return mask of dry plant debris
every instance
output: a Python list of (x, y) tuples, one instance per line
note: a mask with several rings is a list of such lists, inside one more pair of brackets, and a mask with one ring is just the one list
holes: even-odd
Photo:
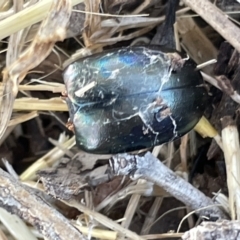
[[(0, 158), (5, 160), (1, 162), (0, 177), (0, 239), (84, 239), (88, 238), (107, 239), (202, 239), (239, 239), (240, 203), (239, 197), (240, 175), (239, 165), (240, 151), (239, 141), (240, 65), (240, 2), (233, 0), (181, 0), (174, 11), (174, 5), (179, 1), (131, 0), (44, 0), (12, 1), (0, 1), (0, 67), (2, 74), (0, 85)], [(186, 52), (198, 65), (206, 84), (210, 99), (203, 118), (193, 131), (176, 141), (132, 154), (106, 155), (87, 154), (76, 149), (73, 133), (67, 129), (68, 109), (63, 97), (59, 96), (66, 90), (62, 79), (62, 71), (65, 66), (79, 58), (111, 48), (137, 45), (166, 44)], [(169, 9), (176, 12), (169, 27), (165, 15)], [(87, 89), (78, 89), (76, 93), (81, 96)], [(17, 215), (9, 215), (4, 209)]]

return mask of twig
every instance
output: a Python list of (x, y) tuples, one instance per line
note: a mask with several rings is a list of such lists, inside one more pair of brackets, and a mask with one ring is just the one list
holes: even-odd
[(213, 239), (224, 240), (229, 239), (234, 240), (238, 240), (239, 238), (240, 226), (240, 222), (238, 221), (234, 221), (220, 220), (222, 221), (212, 222), (204, 222), (202, 223), (198, 226), (183, 234), (182, 239), (185, 240), (195, 240), (204, 239), (215, 240)]
[(196, 69), (201, 70), (199, 69), (205, 68), (205, 67), (216, 63), (218, 61), (216, 59), (213, 59), (209, 60), (205, 62), (204, 62), (201, 64), (197, 65)]
[(5, 172), (0, 168), (0, 206), (6, 209), (12, 213), (18, 215), (26, 221), (34, 226), (47, 238), (53, 240), (57, 240), (74, 239), (76, 240), (85, 239), (82, 234), (73, 227), (66, 218), (46, 203), (29, 188), (25, 186)]
[[(156, 197), (151, 207), (148, 212), (148, 213), (145, 218), (145, 220), (142, 226), (141, 232), (141, 235), (144, 235), (149, 233), (153, 224), (152, 224), (155, 220), (159, 210), (162, 205), (162, 204), (164, 197), (165, 196), (160, 196), (162, 197)], [(161, 148), (165, 145), (155, 146), (152, 152), (153, 156), (157, 157), (159, 155)], [(172, 152), (173, 151), (168, 151), (168, 155), (167, 158), (171, 160), (172, 158)], [(148, 182), (149, 184), (152, 182)], [(170, 163), (170, 161), (167, 162)], [(169, 148), (167, 149), (169, 150)]]
[(240, 32), (238, 27), (228, 19), (228, 16), (222, 12), (222, 11), (209, 1), (207, 0), (183, 0), (184, 3), (188, 6), (207, 22), (210, 25), (224, 38), (235, 48), (240, 52)]
[[(156, 158), (149, 152), (142, 156), (126, 154), (120, 154), (113, 156), (110, 160), (110, 165), (114, 175), (129, 175), (135, 179), (140, 177), (155, 183), (171, 194), (173, 196), (182, 202), (188, 207), (194, 210), (205, 207), (210, 205), (214, 205), (214, 203), (211, 199), (207, 197), (201, 192), (183, 179), (179, 177), (172, 171), (168, 168), (160, 161)], [(220, 218), (226, 218), (225, 214), (217, 207), (212, 207), (211, 210), (208, 209), (196, 212), (199, 214), (208, 216), (213, 214)]]
[(225, 116), (222, 120), (223, 129), (222, 131), (223, 149), (225, 158), (227, 174), (227, 180), (229, 195), (229, 203), (231, 214), (232, 221), (233, 220), (240, 220), (240, 181), (239, 183), (240, 175), (240, 161), (239, 163), (240, 156), (240, 152), (239, 137), (238, 130), (236, 125), (233, 121), (231, 117), (230, 117)]

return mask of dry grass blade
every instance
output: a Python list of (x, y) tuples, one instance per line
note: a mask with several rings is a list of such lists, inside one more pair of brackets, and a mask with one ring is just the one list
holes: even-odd
[(50, 9), (50, 13), (46, 19), (42, 23), (39, 30), (30, 46), (21, 54), (19, 58), (3, 71), (3, 79), (4, 89), (2, 93), (2, 99), (0, 107), (0, 138), (2, 137), (6, 129), (11, 116), (12, 111), (15, 98), (18, 92), (18, 85), (25, 77), (29, 70), (39, 65), (49, 54), (52, 50), (56, 41), (64, 40), (66, 33), (66, 27), (67, 27), (71, 12), (71, 1), (63, 1), (55, 1)]
[(37, 111), (32, 111), (32, 112), (25, 114), (23, 114), (15, 118), (10, 120), (9, 122), (8, 127), (11, 126), (19, 124), (34, 118), (38, 116), (38, 115)]
[(120, 41), (124, 41), (132, 39), (136, 37), (138, 37), (148, 32), (153, 28), (155, 27), (153, 26), (149, 26), (151, 27), (147, 27), (133, 32), (127, 35), (115, 37), (112, 37), (107, 39), (103, 38), (105, 39), (100, 39), (95, 42), (97, 43), (104, 44), (108, 45), (116, 43)]
[(152, 24), (158, 24), (164, 21), (165, 17), (154, 18), (148, 17), (136, 17), (132, 18), (114, 19), (107, 19), (102, 21), (101, 23), (101, 27), (104, 28), (108, 28), (115, 27), (127, 29), (128, 28), (146, 27)]
[(100, 1), (98, 0), (85, 0), (85, 9), (87, 13), (86, 12), (85, 18), (85, 22), (84, 24), (85, 30), (83, 33), (83, 37), (85, 46), (88, 47), (92, 45), (92, 41), (90, 40), (90, 36), (100, 28), (101, 17), (98, 15), (94, 15), (94, 16), (89, 12), (92, 12), (99, 13), (100, 9)]
[(14, 101), (13, 109), (16, 110), (23, 110), (28, 111), (26, 110), (34, 111), (32, 110), (45, 111), (68, 111), (67, 105), (59, 98), (44, 99), (30, 98), (19, 98)]
[(5, 11), (10, 8), (11, 4), (11, 1), (9, 0), (1, 0), (0, 3), (0, 11)]
[[(43, 0), (45, 1), (40, 1), (34, 5), (24, 9), (24, 10), (5, 19), (0, 22), (0, 28), (1, 30), (0, 35), (0, 39), (2, 39), (22, 29), (32, 25), (43, 20), (46, 17), (51, 5), (53, 1), (51, 0)], [(74, 6), (84, 1), (82, 0), (71, 0), (72, 7), (73, 6)], [(14, 11), (8, 10), (11, 11), (10, 15)], [(1, 16), (0, 14), (0, 19), (2, 19)], [(21, 19), (21, 21), (18, 20)]]
[(81, 204), (74, 201), (68, 202), (62, 200), (65, 204), (76, 208), (80, 211), (90, 216), (103, 225), (113, 230), (119, 232), (118, 237), (122, 236), (127, 237), (134, 240), (142, 240), (144, 239), (135, 233), (129, 230), (124, 228), (109, 218), (97, 212), (93, 211), (85, 206)]
[(84, 234), (82, 235), (88, 236), (89, 234), (94, 238), (98, 238), (108, 240), (113, 240), (117, 239), (117, 232), (101, 229), (91, 229), (86, 227), (80, 226), (77, 224), (75, 224), (76, 228), (77, 228)]
[[(64, 91), (65, 89), (65, 85), (60, 83), (50, 82), (43, 81), (38, 79), (34, 79), (33, 81), (32, 79), (30, 83), (34, 83), (37, 82), (41, 84), (30, 85), (32, 84), (19, 85), (18, 88), (19, 91), (49, 91), (55, 93), (60, 93)], [(2, 83), (0, 83), (0, 91), (3, 91), (4, 87)]]
[(149, 239), (147, 240), (154, 239), (161, 239), (176, 238), (178, 239), (182, 237), (183, 233), (165, 233), (161, 234), (157, 234), (145, 235), (140, 236), (144, 238), (145, 239)]
[[(65, 87), (63, 86), (51, 86), (42, 84), (39, 84), (35, 85), (19, 85), (19, 91), (49, 91), (55, 93), (60, 93), (64, 91), (65, 89)], [(1, 85), (0, 87), (1, 89)]]
[(77, 12), (84, 13), (92, 15), (94, 15), (108, 17), (115, 17), (128, 18), (141, 17), (145, 17), (149, 15), (150, 14), (145, 14), (129, 15), (118, 15), (103, 13), (95, 12), (89, 11), (91, 12), (78, 10), (73, 10), (73, 12)]

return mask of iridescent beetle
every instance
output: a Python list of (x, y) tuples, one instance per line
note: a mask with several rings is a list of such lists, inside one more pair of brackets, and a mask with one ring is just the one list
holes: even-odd
[(202, 116), (206, 102), (207, 95), (200, 72), (195, 70), (196, 64), (190, 59), (174, 50), (167, 50), (157, 46), (151, 46), (145, 47), (137, 46), (105, 51), (77, 60), (66, 67), (63, 75), (67, 93), (67, 102), (70, 114), (70, 122), (73, 124), (77, 146), (84, 151), (98, 154), (119, 153), (147, 148), (177, 139), (191, 130)]

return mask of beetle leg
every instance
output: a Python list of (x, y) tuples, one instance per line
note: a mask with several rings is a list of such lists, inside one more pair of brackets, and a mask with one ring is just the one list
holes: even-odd
[(61, 92), (61, 94), (63, 98), (67, 98), (68, 96), (68, 94), (66, 90), (65, 90)]
[(74, 133), (75, 133), (74, 129), (74, 125), (70, 120), (69, 118), (68, 121), (66, 124), (67, 129), (73, 132)]
[(181, 70), (181, 69), (188, 58), (183, 58), (176, 52), (174, 53), (169, 53), (167, 54), (168, 56), (171, 60), (171, 67), (173, 71)]

